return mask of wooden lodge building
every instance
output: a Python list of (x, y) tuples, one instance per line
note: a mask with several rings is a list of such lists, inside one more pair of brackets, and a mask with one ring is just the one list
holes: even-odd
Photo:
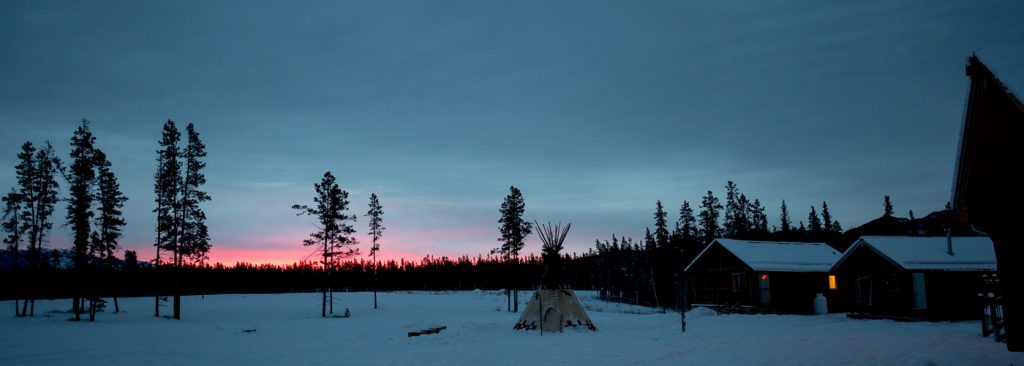
[(804, 243), (736, 240), (718, 238), (711, 243), (684, 269), (691, 282), (691, 302), (695, 305), (709, 305), (758, 312), (809, 314), (814, 312), (814, 299), (817, 293), (823, 293), (828, 300), (829, 309), (842, 310), (849, 301), (828, 290), (836, 285), (834, 276), (830, 278), (829, 271), (842, 254), (824, 243)]
[(838, 278), (838, 286), (852, 292), (853, 311), (871, 316), (898, 317), (921, 319), (946, 320), (980, 318), (982, 307), (978, 294), (984, 288), (982, 275), (995, 272), (996, 261), (991, 239), (983, 237), (941, 237), (870, 236), (860, 238), (845, 252), (832, 269), (833, 274)]

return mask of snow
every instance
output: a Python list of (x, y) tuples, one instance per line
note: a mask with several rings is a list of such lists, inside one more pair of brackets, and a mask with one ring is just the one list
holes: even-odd
[(705, 248), (694, 260), (690, 265), (695, 262), (714, 245), (720, 245), (737, 257), (755, 271), (762, 272), (829, 272), (833, 265), (841, 257), (841, 253), (823, 243), (789, 242), (761, 241), (751, 241), (719, 238)]
[(996, 271), (996, 262), (993, 245), (989, 237), (952, 237), (954, 255), (947, 254), (947, 237), (912, 237), (890, 236), (863, 236), (849, 248), (843, 258), (848, 256), (860, 247), (865, 246), (874, 250), (881, 255), (906, 270), (917, 271)]
[[(579, 365), (742, 364), (775, 365), (812, 364), (849, 365), (993, 365), (1024, 364), (1024, 354), (1008, 353), (1004, 345), (980, 336), (979, 322), (905, 323), (882, 320), (852, 320), (840, 314), (820, 316), (771, 315), (717, 315), (705, 308), (688, 312), (686, 333), (680, 333), (680, 314), (596, 300), (594, 292), (577, 292), (599, 331), (571, 330), (560, 334), (517, 331), (511, 330), (519, 314), (505, 312), (504, 297), (493, 291), (449, 293), (380, 293), (381, 309), (373, 310), (371, 293), (336, 293), (335, 313), (351, 308), (352, 318), (320, 318), (319, 295), (306, 293), (266, 295), (223, 295), (182, 298), (183, 320), (152, 317), (153, 298), (121, 298), (122, 314), (100, 313), (96, 323), (66, 321), (69, 300), (37, 301), (37, 318), (14, 318), (12, 301), (0, 302), (0, 365), (100, 365), (123, 364), (171, 365), (196, 364), (203, 365), (240, 364), (363, 365), (386, 364), (421, 365)], [(407, 332), (441, 325), (448, 328), (437, 334), (408, 338)]]

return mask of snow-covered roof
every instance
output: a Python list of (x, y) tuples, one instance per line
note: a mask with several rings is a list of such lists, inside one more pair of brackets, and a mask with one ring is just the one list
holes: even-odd
[(867, 249), (872, 250), (904, 270), (917, 271), (994, 271), (996, 267), (996, 260), (992, 241), (987, 237), (952, 237), (953, 256), (947, 253), (947, 237), (867, 236), (860, 238), (848, 249), (843, 257), (836, 263), (837, 267), (848, 257), (857, 250)]
[(841, 253), (823, 243), (760, 241), (751, 241), (719, 238), (709, 245), (687, 266), (686, 271), (714, 246), (719, 245), (734, 255), (753, 270), (759, 272), (829, 272), (832, 267), (841, 256)]

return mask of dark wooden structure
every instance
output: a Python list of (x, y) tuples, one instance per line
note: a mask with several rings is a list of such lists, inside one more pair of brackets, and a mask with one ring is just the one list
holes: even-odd
[(729, 309), (745, 309), (750, 312), (813, 314), (815, 297), (819, 292), (827, 298), (829, 310), (841, 310), (848, 301), (840, 292), (830, 289), (830, 269), (841, 254), (824, 243), (803, 243), (715, 239), (686, 267), (685, 272), (690, 279), (690, 295), (695, 305), (706, 304)]
[[(984, 289), (984, 275), (995, 272), (995, 260), (989, 239), (985, 237), (888, 237), (877, 236), (859, 238), (833, 267), (833, 273), (841, 280), (841, 286), (852, 290), (853, 311), (860, 314), (901, 319), (934, 320), (950, 320), (979, 319), (982, 314), (982, 300), (976, 295)], [(952, 254), (947, 250), (952, 242)]]
[(971, 81), (965, 109), (959, 153), (956, 167), (952, 201), (959, 221), (969, 223), (992, 239), (998, 264), (998, 271), (1003, 294), (1004, 319), (1007, 330), (1007, 346), (1010, 351), (1024, 351), (1024, 332), (1017, 333), (1014, 329), (1024, 329), (1022, 302), (1024, 279), (1024, 252), (1020, 238), (1019, 217), (1009, 214), (1009, 208), (1024, 207), (1024, 200), (1018, 181), (1012, 177), (1021, 169), (1024, 155), (1019, 152), (1020, 142), (1024, 140), (1024, 105), (977, 56), (972, 55), (968, 60), (965, 72)]

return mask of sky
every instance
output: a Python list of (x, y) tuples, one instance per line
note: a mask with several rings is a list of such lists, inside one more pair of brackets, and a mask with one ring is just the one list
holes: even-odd
[[(363, 253), (369, 250), (365, 215), (370, 193), (377, 193), (384, 208), (383, 258), (476, 255), (498, 246), (498, 210), (511, 185), (523, 190), (527, 220), (573, 223), (566, 245), (568, 252), (582, 252), (613, 234), (641, 239), (660, 199), (673, 222), (684, 199), (695, 207), (708, 189), (723, 199), (726, 181), (736, 181), (741, 192), (764, 203), (771, 226), (778, 224), (778, 208), (785, 199), (794, 221), (805, 220), (810, 207), (827, 201), (832, 215), (848, 229), (882, 215), (882, 196), (890, 195), (900, 216), (912, 210), (919, 216), (942, 208), (949, 198), (968, 81), (964, 73), (966, 58), (974, 51), (1024, 49), (1024, 3), (1017, 1), (700, 2), (512, 1), (215, 1), (0, 1), (0, 188), (13, 186), (16, 155), (23, 141), (51, 141), (66, 158), (71, 133), (87, 117), (127, 196), (124, 245), (147, 260), (154, 255), (153, 172), (162, 123), (170, 119), (182, 127), (193, 122), (208, 150), (205, 187), (214, 199), (206, 205), (214, 262), (289, 263), (306, 259), (313, 250), (300, 243), (314, 229), (310, 217), (296, 216), (290, 205), (312, 203), (313, 185), (329, 170), (349, 194)], [(49, 247), (71, 247), (61, 205)], [(1008, 72), (1024, 73), (1019, 57), (1004, 64)], [(524, 252), (539, 253), (536, 235), (528, 239)]]

